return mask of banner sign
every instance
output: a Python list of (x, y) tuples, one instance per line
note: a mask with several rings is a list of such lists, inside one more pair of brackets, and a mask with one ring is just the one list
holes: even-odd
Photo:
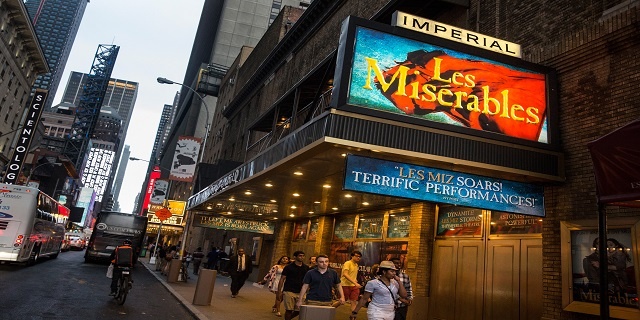
[(519, 58), (521, 58), (521, 49), (520, 45), (507, 41), (499, 39), (439, 22), (408, 14), (397, 10), (393, 15), (391, 25), (400, 27), (453, 41), (456, 41), (464, 44)]
[(203, 227), (226, 230), (231, 230), (242, 231), (265, 234), (274, 234), (275, 226), (274, 222), (262, 221), (243, 220), (232, 218), (199, 215), (195, 215), (194, 223), (194, 227)]
[(154, 184), (155, 186), (155, 181), (160, 178), (161, 174), (160, 168), (159, 166), (155, 166), (153, 170), (149, 175), (149, 179), (148, 182), (143, 199), (143, 203), (142, 203), (140, 215), (145, 215), (148, 210), (149, 203), (153, 190)]
[[(169, 211), (173, 214), (171, 215), (183, 216), (184, 214), (186, 202), (184, 201), (171, 200), (167, 200), (167, 204)], [(148, 212), (152, 213), (157, 211), (164, 207), (161, 205), (150, 204)]]
[(433, 168), (352, 155), (347, 155), (343, 189), (361, 192), (443, 203), (545, 217), (543, 190), (542, 186), (522, 183)]
[[(163, 227), (165, 226), (163, 225), (174, 225), (178, 226), (182, 225), (183, 217), (174, 215), (173, 215), (168, 218), (162, 221)], [(149, 220), (149, 224), (150, 223), (160, 224), (161, 222), (159, 218), (153, 213), (148, 213), (147, 216)]]
[(7, 166), (6, 173), (3, 182), (10, 184), (16, 184), (18, 180), (25, 159), (28, 153), (31, 142), (37, 130), (37, 125), (40, 119), (45, 101), (49, 91), (37, 89), (30, 103), (27, 114), (21, 129), (19, 132), (17, 143), (9, 163)]
[(180, 136), (177, 142), (174, 155), (169, 178), (170, 180), (188, 182), (192, 182), (194, 176), (201, 144), (201, 139), (199, 138), (187, 136)]
[[(512, 56), (503, 57), (429, 36), (413, 35), (423, 40), (415, 40), (398, 34), (407, 32), (368, 21), (362, 21), (350, 16), (342, 31), (336, 74), (344, 74), (337, 84), (336, 107), (343, 109), (415, 124), (468, 133), (501, 140), (550, 144), (549, 123), (554, 95), (551, 69), (516, 59)], [(419, 29), (448, 34), (459, 38), (461, 43), (476, 42), (487, 50), (495, 49), (503, 53), (516, 52), (516, 45), (477, 34), (466, 33), (459, 29), (432, 21), (413, 22), (409, 24)]]
[(163, 204), (164, 201), (166, 196), (167, 190), (168, 192), (169, 181), (165, 180), (156, 180), (154, 184), (154, 185), (150, 201), (151, 204)]

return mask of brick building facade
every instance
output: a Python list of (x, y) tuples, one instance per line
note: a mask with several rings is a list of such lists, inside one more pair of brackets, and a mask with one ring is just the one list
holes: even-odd
[[(382, 217), (387, 228), (394, 213), (410, 212), (408, 236), (400, 240), (409, 247), (402, 255), (406, 269), (414, 283), (415, 303), (410, 309), (411, 319), (437, 318), (460, 319), (483, 318), (534, 319), (597, 319), (598, 303), (572, 294), (580, 257), (571, 257), (572, 244), (565, 240), (580, 236), (575, 232), (597, 228), (597, 207), (592, 163), (586, 144), (640, 117), (640, 108), (635, 98), (640, 82), (639, 1), (576, 2), (572, 1), (424, 1), (315, 1), (292, 27), (277, 20), (271, 28), (286, 28), (282, 34), (271, 29), (231, 77), (225, 77), (219, 100), (226, 104), (215, 113), (211, 134), (214, 154), (205, 154), (204, 159), (237, 161), (244, 164), (189, 199), (188, 208), (197, 215), (223, 216), (240, 221), (263, 221), (274, 226), (273, 234), (227, 229), (221, 239), (221, 227), (191, 229), (187, 239), (187, 246), (211, 245), (224, 246), (231, 237), (241, 239), (246, 250), (250, 239), (260, 237), (271, 246), (263, 254), (253, 280), (259, 279), (280, 256), (301, 249), (313, 254), (333, 252), (340, 244), (361, 242), (356, 234), (350, 241), (335, 238), (339, 216), (366, 218), (375, 213)], [(389, 26), (397, 10), (521, 45), (522, 60), (555, 70), (557, 85), (550, 88), (557, 100), (556, 121), (549, 124), (551, 142), (548, 146), (438, 131), (443, 127), (425, 128), (419, 125), (341, 110), (330, 93), (339, 79), (340, 55), (339, 51), (343, 22), (351, 15)], [(439, 203), (357, 193), (347, 194), (361, 203), (350, 203), (341, 187), (345, 175), (344, 154), (354, 154), (525, 183), (544, 187), (544, 215), (539, 233), (502, 237), (489, 234), (491, 220), (482, 211), (483, 237), (473, 238), (437, 236), (439, 211), (446, 207)], [(638, 286), (639, 270), (633, 267), (638, 259), (637, 232), (640, 211), (636, 208), (608, 207), (607, 214), (613, 228), (633, 231), (627, 236), (630, 261), (628, 289)], [(444, 257), (448, 245), (462, 260), (464, 247), (478, 250), (478, 271), (469, 283), (447, 283), (449, 277), (464, 279), (467, 260), (454, 265), (454, 273), (446, 273)], [(530, 258), (534, 269), (498, 269), (500, 248), (513, 250), (512, 260)], [(494, 158), (481, 148), (459, 151), (447, 149), (450, 143), (458, 142), (453, 137), (476, 142), (497, 153)], [(630, 305), (612, 307), (614, 317), (632, 319), (640, 315), (639, 309)], [(545, 169), (516, 159), (521, 154), (547, 160)], [(307, 232), (315, 232), (314, 238), (298, 239), (298, 226), (310, 220)], [(512, 281), (512, 296), (498, 292), (502, 281)], [(436, 151), (427, 151), (425, 145), (443, 143)], [(394, 241), (385, 236), (367, 243)], [(499, 278), (500, 273), (513, 272), (513, 278)], [(403, 142), (415, 136), (416, 146)], [(455, 288), (469, 292), (467, 300)], [(305, 175), (293, 177), (292, 170)]]

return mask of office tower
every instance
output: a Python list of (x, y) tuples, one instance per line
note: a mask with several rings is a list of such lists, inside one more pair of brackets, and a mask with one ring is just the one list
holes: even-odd
[[(112, 193), (114, 200), (114, 204), (119, 207), (119, 202), (118, 200), (122, 184), (130, 155), (130, 145), (125, 145), (123, 149), (122, 154), (117, 170), (117, 174), (115, 180), (113, 184), (113, 189)], [(115, 206), (114, 209), (115, 211)]]
[(88, 0), (26, 0), (25, 5), (35, 29), (51, 72), (39, 76), (36, 80), (33, 88), (49, 90), (50, 96), (45, 105), (45, 109), (51, 108), (53, 97), (58, 87), (73, 44), (81, 22)]

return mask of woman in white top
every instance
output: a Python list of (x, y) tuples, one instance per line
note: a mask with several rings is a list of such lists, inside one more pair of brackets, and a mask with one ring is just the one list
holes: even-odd
[(407, 293), (403, 285), (400, 284), (400, 280), (396, 275), (396, 268), (392, 261), (382, 261), (379, 266), (378, 273), (381, 275), (377, 279), (369, 281), (365, 286), (364, 293), (358, 303), (350, 318), (355, 319), (359, 310), (364, 306), (367, 301), (371, 298), (367, 311), (367, 316), (368, 320), (393, 320), (395, 316), (395, 309), (398, 296), (407, 299)]
[(276, 294), (275, 302), (272, 308), (272, 313), (276, 313), (276, 316), (281, 317), (280, 309), (280, 305), (282, 301), (279, 301), (277, 293), (278, 291), (278, 285), (280, 281), (283, 269), (289, 263), (289, 259), (287, 256), (283, 256), (278, 260), (277, 264), (273, 266), (269, 272), (260, 283), (264, 285), (268, 280), (269, 284), (268, 286), (270, 291)]

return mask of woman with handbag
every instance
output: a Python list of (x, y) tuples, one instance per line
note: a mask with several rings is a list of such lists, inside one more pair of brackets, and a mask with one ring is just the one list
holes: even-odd
[(350, 318), (355, 319), (359, 310), (363, 307), (370, 298), (371, 300), (367, 309), (367, 316), (368, 320), (393, 320), (395, 316), (395, 310), (398, 298), (407, 299), (407, 293), (403, 285), (400, 284), (400, 280), (396, 275), (397, 270), (392, 261), (382, 261), (379, 266), (378, 273), (380, 275), (377, 279), (367, 282), (364, 293), (360, 299)]
[(289, 263), (289, 259), (287, 256), (283, 256), (278, 260), (277, 264), (272, 267), (270, 271), (259, 284), (264, 285), (268, 280), (269, 284), (268, 286), (270, 291), (276, 294), (275, 300), (274, 304), (272, 308), (272, 313), (276, 313), (276, 316), (281, 317), (280, 306), (282, 301), (278, 300), (278, 287), (284, 267)]

